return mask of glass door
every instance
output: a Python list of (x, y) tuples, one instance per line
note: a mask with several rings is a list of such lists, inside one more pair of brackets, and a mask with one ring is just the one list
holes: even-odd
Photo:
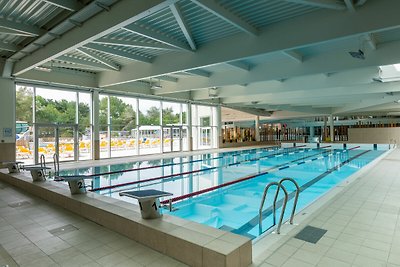
[(172, 136), (172, 127), (163, 127), (163, 152), (171, 152), (172, 150), (172, 141), (173, 143)]
[(200, 130), (200, 148), (210, 148), (211, 146), (211, 127), (201, 127)]
[(58, 155), (60, 161), (76, 161), (78, 158), (78, 134), (78, 129), (77, 125), (69, 125), (47, 124), (35, 124), (35, 163), (40, 163), (40, 157), (44, 155), (46, 162), (53, 162), (53, 158), (54, 154)]
[(172, 142), (171, 147), (172, 151), (177, 152), (182, 151), (182, 127), (172, 127)]

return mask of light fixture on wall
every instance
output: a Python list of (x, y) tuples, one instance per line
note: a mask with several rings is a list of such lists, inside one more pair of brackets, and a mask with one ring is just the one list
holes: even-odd
[(218, 97), (218, 88), (216, 87), (212, 87), (208, 89), (208, 94), (210, 98), (213, 98)]

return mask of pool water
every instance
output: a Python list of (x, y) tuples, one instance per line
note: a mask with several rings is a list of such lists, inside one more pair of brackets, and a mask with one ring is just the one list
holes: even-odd
[[(352, 174), (385, 152), (384, 150), (365, 149), (358, 148), (349, 150), (326, 148), (279, 148), (275, 147), (250, 150), (236, 151), (225, 153), (204, 154), (195, 156), (166, 159), (155, 161), (136, 162), (114, 165), (62, 171), (61, 175), (86, 175), (91, 176), (92, 190), (100, 194), (122, 199), (130, 202), (137, 203), (135, 199), (119, 197), (119, 191), (154, 189), (173, 193), (175, 198), (183, 198), (173, 204), (174, 209), (171, 213), (167, 208), (162, 212), (253, 238), (258, 236), (273, 226), (272, 205), (276, 187), (272, 187), (267, 196), (263, 211), (263, 227), (260, 232), (258, 213), (263, 192), (266, 185), (271, 182), (280, 180), (285, 177), (290, 177), (296, 180), (300, 187), (300, 194), (297, 206), (297, 212), (315, 201), (322, 195)], [(291, 182), (285, 181), (284, 185), (290, 195), (284, 218), (289, 218), (293, 205), (295, 187)], [(283, 195), (281, 191), (278, 196), (277, 219), (280, 215)], [(200, 191), (206, 191), (210, 188), (221, 187), (201, 194), (196, 193)]]

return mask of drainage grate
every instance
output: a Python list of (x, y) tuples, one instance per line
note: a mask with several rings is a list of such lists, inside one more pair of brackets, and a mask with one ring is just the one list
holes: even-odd
[(311, 243), (317, 243), (327, 231), (327, 230), (310, 226), (307, 226), (301, 230), (295, 237), (295, 238)]
[(70, 224), (69, 224), (47, 231), (50, 233), (55, 236), (57, 236), (74, 231), (78, 230), (78, 228)]
[(9, 206), (13, 208), (22, 207), (31, 205), (32, 204), (28, 201), (20, 201), (22, 202), (17, 202), (9, 204), (8, 206)]

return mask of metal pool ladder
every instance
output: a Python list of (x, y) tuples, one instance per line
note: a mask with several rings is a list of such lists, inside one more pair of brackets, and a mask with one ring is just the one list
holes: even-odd
[(277, 187), (277, 191), (276, 191), (273, 203), (273, 223), (272, 227), (276, 225), (276, 204), (278, 196), (280, 189), (282, 189), (284, 193), (284, 197), (281, 214), (280, 217), (277, 228), (277, 234), (280, 234), (280, 229), (282, 224), (285, 211), (287, 202), (288, 202), (288, 193), (286, 189), (282, 184), (284, 181), (288, 181), (292, 182), (295, 186), (296, 188), (294, 202), (292, 211), (290, 219), (290, 224), (293, 224), (293, 220), (298, 200), (298, 197), (300, 192), (300, 188), (298, 184), (294, 179), (290, 178), (284, 178), (277, 182), (272, 182), (267, 185), (264, 190), (263, 196), (261, 202), (259, 212), (259, 234), (263, 233), (262, 228), (262, 221), (263, 219), (262, 212), (264, 204), (268, 191), (271, 186), (276, 185)]

